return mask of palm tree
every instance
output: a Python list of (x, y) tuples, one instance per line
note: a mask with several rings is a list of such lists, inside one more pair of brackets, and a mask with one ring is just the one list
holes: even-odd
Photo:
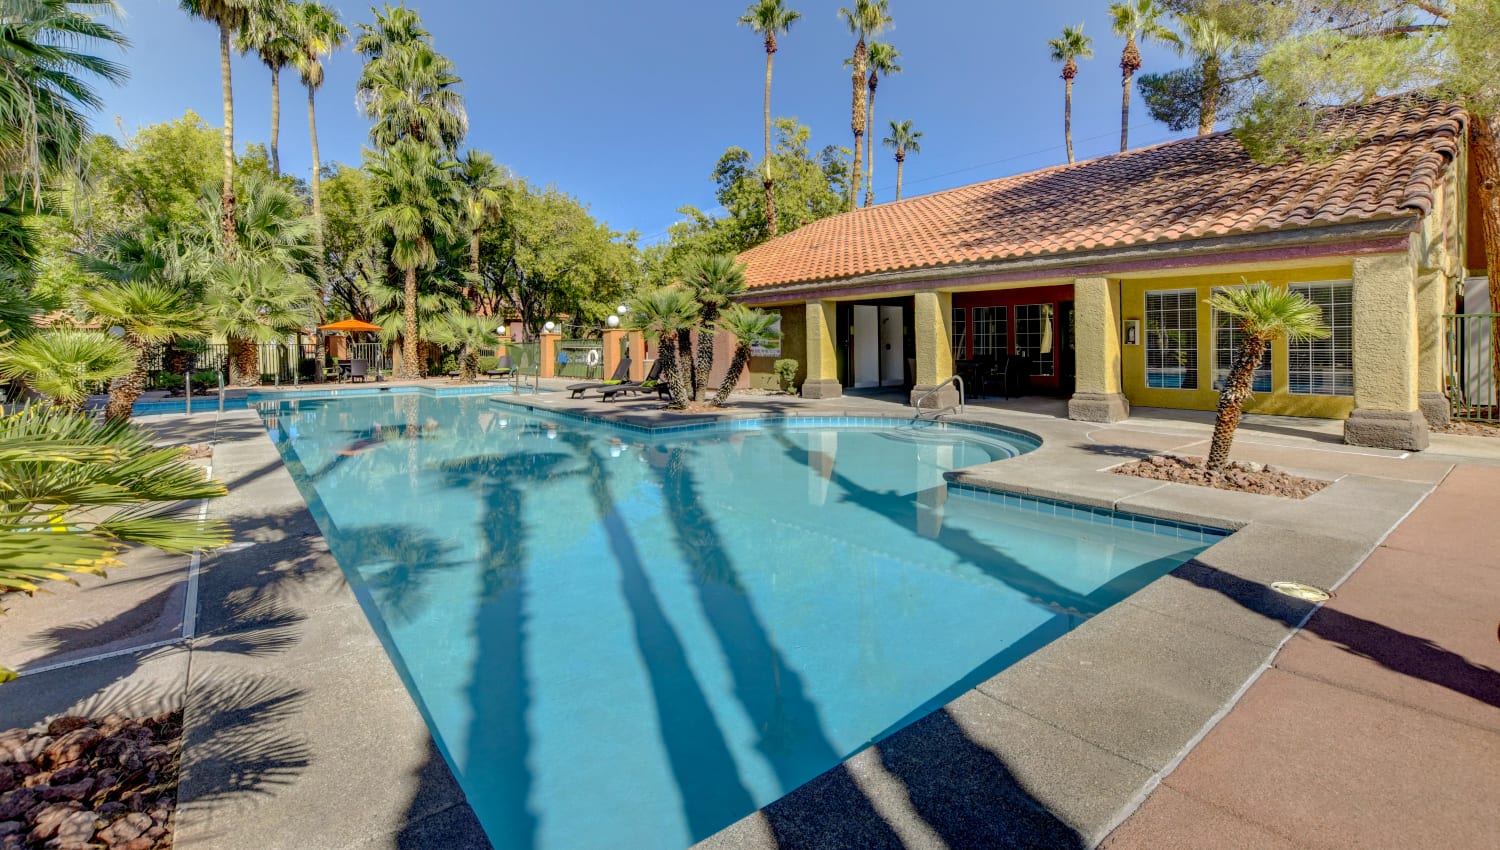
[(1240, 40), (1211, 17), (1204, 15), (1183, 15), (1181, 19), (1189, 50), (1198, 61), (1200, 67), (1201, 87), (1198, 134), (1205, 135), (1212, 133), (1217, 122), (1220, 98), (1224, 88), (1223, 63), (1240, 47)]
[(485, 348), (493, 348), (498, 338), (494, 328), (494, 322), (487, 318), (464, 313), (450, 313), (427, 327), (427, 336), (431, 341), (440, 345), (459, 349), (460, 382), (472, 383), (478, 380), (480, 351)]
[(867, 164), (865, 206), (874, 204), (873, 179), (875, 164), (872, 150), (873, 144), (873, 129), (875, 125), (875, 103), (880, 77), (901, 73), (904, 69), (896, 62), (900, 57), (900, 52), (887, 42), (872, 41), (868, 46), (867, 61), (870, 70), (867, 83), (868, 89), (867, 128), (865, 139), (865, 157)]
[(1072, 101), (1074, 81), (1079, 69), (1077, 60), (1093, 58), (1093, 53), (1091, 45), (1092, 38), (1083, 34), (1083, 23), (1073, 27), (1065, 27), (1061, 37), (1049, 40), (1048, 44), (1052, 60), (1063, 63), (1061, 76), (1065, 83), (1065, 137), (1067, 156), (1070, 164), (1075, 162), (1071, 123)]
[(90, 78), (118, 84), (128, 75), (124, 65), (83, 51), (87, 47), (125, 47), (128, 43), (123, 35), (98, 19), (99, 14), (120, 12), (114, 0), (75, 2), (64, 0), (30, 0), (24, 3), (7, 3), (0, 19), (0, 68), (5, 68), (0, 77), (0, 185), (7, 193), (26, 189), (39, 198), (44, 177), (76, 161), (89, 134), (88, 111), (102, 108), (102, 101), (92, 87)]
[[(121, 422), (98, 423), (93, 417), (34, 404), (16, 414), (0, 417), (0, 593), (35, 593), (47, 581), (70, 581), (69, 574), (103, 575), (106, 567), (120, 565), (119, 556), (132, 545), (146, 545), (177, 555), (227, 544), (227, 528), (220, 522), (183, 514), (177, 507), (181, 502), (225, 495), (223, 484), (204, 477), (201, 468), (184, 460), (185, 448), (157, 448), (152, 434)], [(15, 676), (0, 666), (0, 683)]]
[(1168, 12), (1154, 0), (1122, 0), (1109, 6), (1114, 34), (1126, 40), (1120, 63), (1122, 73), (1121, 140), (1121, 152), (1128, 150), (1129, 112), (1131, 87), (1134, 76), (1143, 66), (1139, 46), (1142, 42), (1154, 42), (1175, 47), (1180, 54), (1182, 47), (1181, 39), (1163, 23)]
[(108, 325), (123, 330), (121, 338), (134, 352), (134, 366), (128, 374), (115, 379), (110, 384), (106, 416), (110, 419), (129, 420), (134, 403), (145, 389), (148, 376), (146, 354), (150, 347), (180, 339), (202, 336), (204, 318), (197, 306), (189, 301), (179, 289), (158, 283), (129, 282), (100, 286), (85, 293), (83, 299), (90, 312)]
[(19, 339), (0, 347), (0, 378), (21, 381), (33, 391), (48, 397), (54, 406), (81, 412), (91, 387), (107, 383), (130, 372), (134, 364), (135, 354), (127, 344), (100, 332), (85, 330), (54, 330)]
[(885, 146), (894, 150), (894, 156), (897, 166), (896, 201), (901, 200), (904, 178), (904, 163), (908, 154), (921, 153), (921, 145), (920, 141), (924, 134), (920, 131), (914, 130), (911, 119), (899, 123), (893, 119), (889, 124), (891, 133), (882, 141)]
[(456, 232), (450, 217), (453, 195), (449, 163), (436, 145), (408, 136), (399, 139), (381, 154), (372, 157), (367, 167), (373, 179), (376, 202), (373, 220), (376, 226), (392, 236), (391, 263), (405, 274), (403, 297), (403, 359), (398, 376), (407, 379), (420, 378), (417, 274), (419, 270), (433, 267), (437, 259), (435, 240), (453, 238)]
[(857, 40), (850, 62), (852, 69), (852, 104), (851, 127), (854, 137), (854, 161), (851, 175), (849, 209), (856, 208), (861, 179), (864, 148), (862, 142), (867, 126), (867, 39), (879, 34), (892, 22), (888, 0), (856, 0), (853, 9), (842, 7), (838, 13)]
[[(310, 185), (312, 198), (313, 228), (316, 253), (316, 271), (317, 297), (315, 301), (315, 322), (322, 325), (326, 315), (328, 279), (326, 268), (326, 247), (324, 238), (321, 181), (321, 168), (317, 129), (315, 96), (325, 79), (325, 60), (345, 44), (349, 32), (339, 19), (337, 11), (314, 0), (304, 0), (292, 5), (287, 17), (292, 39), (296, 48), (293, 62), (307, 91), (307, 104), (312, 164)], [(321, 381), (326, 342), (322, 334), (315, 336), (315, 358), (314, 381)]]
[(226, 339), (229, 349), (228, 366), (230, 383), (237, 386), (256, 386), (260, 383), (259, 345), (280, 342), (289, 333), (298, 331), (312, 320), (312, 288), (309, 279), (270, 263), (241, 259), (234, 262), (217, 266), (205, 294), (204, 307), (209, 329), (215, 334)]
[(273, 176), (281, 177), (279, 157), (280, 99), (280, 72), (294, 61), (299, 50), (292, 36), (290, 16), (291, 4), (286, 0), (261, 0), (260, 4), (246, 19), (236, 38), (236, 46), (243, 55), (254, 51), (270, 71), (272, 103), (269, 148)]
[(416, 13), (402, 7), (387, 6), (383, 12), (377, 12), (375, 24), (361, 24), (355, 48), (366, 60), (356, 91), (358, 105), (373, 122), (369, 136), (377, 149), (383, 149), (406, 137), (441, 146), (449, 155), (456, 151), (467, 131), (467, 118), (462, 95), (457, 88), (463, 81), (455, 74), (453, 63), (432, 48), (431, 35), (422, 26)]
[(630, 326), (658, 339), (658, 356), (662, 364), (662, 374), (672, 393), (672, 399), (668, 406), (674, 409), (683, 409), (691, 396), (691, 389), (682, 363), (678, 362), (678, 339), (697, 323), (700, 306), (691, 292), (682, 286), (672, 285), (642, 292), (628, 301), (627, 321)]
[(744, 292), (746, 288), (745, 267), (737, 262), (733, 255), (702, 255), (689, 260), (684, 282), (699, 305), (696, 366), (691, 370), (691, 385), (700, 402), (706, 397), (714, 358), (714, 327), (720, 311), (730, 303), (733, 297)]
[(753, 347), (770, 345), (780, 339), (780, 333), (773, 328), (780, 319), (778, 315), (738, 304), (729, 306), (718, 320), (717, 327), (732, 334), (737, 343), (734, 355), (726, 375), (712, 401), (715, 406), (722, 407), (737, 383), (748, 361)]
[(801, 17), (800, 12), (787, 8), (783, 0), (759, 0), (749, 6), (739, 20), (740, 24), (748, 26), (763, 37), (766, 56), (763, 115), (765, 158), (762, 180), (766, 193), (767, 237), (775, 237), (778, 233), (771, 156), (771, 96), (774, 54), (778, 51), (778, 36), (788, 33), (792, 24)]
[(242, 29), (262, 0), (180, 0), (180, 7), (190, 15), (214, 24), (219, 30), (220, 60), (224, 121), (222, 141), (223, 175), (221, 198), (221, 230), (226, 244), (232, 250), (235, 243), (235, 229), (236, 199), (234, 185), (234, 113), (231, 68), (231, 34)]
[(1321, 308), (1299, 293), (1272, 287), (1263, 281), (1216, 293), (1207, 302), (1214, 310), (1236, 322), (1244, 337), (1220, 395), (1214, 432), (1207, 464), (1210, 470), (1227, 469), (1232, 440), (1242, 414), (1244, 402), (1252, 396), (1253, 374), (1259, 365), (1268, 346), (1275, 340), (1284, 338), (1292, 342), (1329, 337), (1330, 331), (1323, 320)]
[(496, 164), (492, 156), (484, 152), (469, 150), (459, 161), (456, 175), (461, 193), (462, 208), (460, 215), (462, 229), (468, 241), (469, 257), (469, 278), (464, 293), (466, 300), (472, 298), (473, 288), (479, 284), (481, 271), (481, 232), (499, 218), (506, 198), (507, 176), (505, 170)]

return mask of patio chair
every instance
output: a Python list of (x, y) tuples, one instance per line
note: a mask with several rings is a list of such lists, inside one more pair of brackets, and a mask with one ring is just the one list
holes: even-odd
[(658, 387), (663, 383), (660, 379), (662, 366), (660, 360), (656, 360), (645, 378), (639, 382), (628, 381), (624, 383), (603, 388), (600, 395), (605, 402), (613, 401), (617, 395), (656, 392)]
[(368, 361), (362, 360), (354, 360), (351, 364), (348, 379), (351, 381), (365, 382), (368, 376), (369, 365)]
[(585, 392), (592, 389), (601, 389), (624, 383), (628, 381), (631, 358), (622, 358), (611, 379), (604, 382), (590, 382), (573, 384), (565, 387), (571, 394), (571, 398), (577, 399), (582, 397)]
[(498, 357), (495, 367), (484, 372), (487, 377), (508, 377), (514, 370), (513, 362), (511, 355), (507, 354)]

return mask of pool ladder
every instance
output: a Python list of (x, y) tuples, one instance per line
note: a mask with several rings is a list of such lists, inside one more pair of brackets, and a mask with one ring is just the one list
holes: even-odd
[[(965, 413), (965, 395), (963, 382), (960, 376), (954, 375), (921, 395), (914, 403), (916, 410), (914, 421), (922, 418), (924, 412), (923, 407), (924, 402), (951, 384), (957, 387), (959, 394), (959, 403), (956, 407), (960, 413)], [(934, 410), (935, 417), (945, 411), (953, 409), (950, 407)]]

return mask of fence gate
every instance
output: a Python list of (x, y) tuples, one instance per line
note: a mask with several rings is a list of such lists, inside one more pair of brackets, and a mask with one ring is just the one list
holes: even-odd
[(1500, 385), (1500, 367), (1496, 357), (1500, 354), (1500, 313), (1474, 313), (1444, 315), (1447, 334), (1448, 386), (1452, 417), (1456, 419), (1500, 422), (1500, 399), (1496, 396)]

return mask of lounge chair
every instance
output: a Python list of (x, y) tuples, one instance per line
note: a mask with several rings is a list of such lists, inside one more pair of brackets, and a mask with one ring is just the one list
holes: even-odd
[(607, 387), (601, 391), (601, 398), (606, 402), (614, 400), (616, 395), (655, 392), (659, 392), (658, 387), (665, 384), (660, 379), (662, 366), (660, 360), (656, 360), (645, 379), (639, 382), (627, 382)]
[(485, 376), (493, 378), (500, 377), (508, 377), (514, 370), (513, 362), (510, 354), (498, 356), (495, 367), (484, 372)]
[(631, 358), (622, 358), (610, 380), (603, 382), (590, 382), (573, 384), (566, 387), (566, 390), (570, 392), (573, 399), (581, 398), (586, 391), (593, 389), (601, 389), (624, 383), (628, 381)]

